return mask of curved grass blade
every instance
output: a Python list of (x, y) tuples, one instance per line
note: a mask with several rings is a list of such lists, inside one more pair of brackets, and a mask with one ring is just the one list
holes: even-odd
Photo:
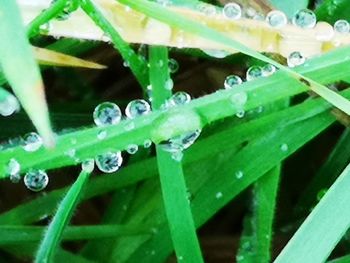
[(350, 194), (349, 190), (350, 186), (350, 165), (348, 165), (311, 213), (306, 219), (279, 255), (274, 262), (277, 263), (311, 262), (318, 263), (325, 262), (335, 246), (350, 226), (350, 211), (349, 207), (350, 199)]
[(300, 74), (251, 49), (248, 47), (219, 32), (185, 17), (169, 10), (157, 4), (143, 0), (120, 0), (118, 1), (134, 9), (163, 22), (179, 28), (188, 32), (196, 34), (202, 37), (224, 45), (260, 60), (273, 65), (287, 73), (292, 77), (300, 81), (308, 86), (312, 90), (329, 102), (350, 116), (350, 103), (349, 101), (333, 91), (309, 78), (307, 78)]
[(348, 255), (335, 259), (328, 261), (326, 262), (329, 263), (349, 263), (350, 261), (350, 255)]
[(39, 249), (36, 255), (35, 262), (38, 263), (48, 262), (52, 262), (56, 250), (59, 245), (60, 240), (63, 232), (67, 224), (68, 224), (77, 205), (83, 189), (91, 173), (83, 170), (62, 201), (59, 205), (58, 209), (52, 221), (48, 227), (47, 231), (43, 240), (40, 245)]
[(5, 75), (14, 92), (29, 116), (47, 146), (54, 146), (54, 138), (50, 124), (48, 110), (45, 98), (43, 83), (40, 74), (39, 69), (34, 59), (33, 54), (24, 30), (18, 8), (15, 1), (0, 0), (0, 15), (1, 13), (0, 34), (2, 37), (0, 44), (0, 62)]
[(104, 69), (107, 67), (106, 66), (96, 63), (88, 61), (75, 57), (58, 52), (43, 48), (34, 47), (34, 55), (40, 64), (47, 65), (56, 66), (77, 67), (87, 68), (94, 69)]
[[(173, 243), (178, 260), (188, 262), (204, 262), (201, 253), (199, 242), (197, 238), (194, 223), (192, 216), (190, 204), (188, 200), (186, 186), (181, 161), (177, 161), (173, 159), (171, 153), (164, 151), (160, 145), (156, 146), (158, 168), (165, 209)], [(165, 88), (166, 84), (169, 79), (168, 58), (168, 50), (164, 47), (150, 47), (150, 81), (152, 88), (152, 104), (155, 109), (160, 109), (161, 105), (164, 104), (171, 94), (170, 90)]]

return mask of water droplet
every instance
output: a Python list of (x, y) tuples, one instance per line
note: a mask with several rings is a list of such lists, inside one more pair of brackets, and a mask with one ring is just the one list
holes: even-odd
[(74, 158), (76, 154), (76, 149), (70, 149), (66, 151), (65, 154), (67, 156), (71, 158)]
[(32, 169), (25, 174), (24, 179), (24, 183), (27, 188), (32, 191), (37, 192), (42, 190), (48, 185), (49, 179), (49, 178), (45, 171), (41, 170), (36, 170)]
[(197, 7), (200, 12), (205, 14), (207, 16), (212, 16), (216, 15), (216, 10), (215, 6), (209, 4), (203, 3), (198, 4), (198, 7)]
[(287, 144), (285, 143), (283, 144), (282, 144), (280, 148), (282, 150), (280, 151), (287, 152), (289, 148)]
[(298, 51), (294, 51), (296, 52), (293, 52), (288, 56), (287, 61), (288, 66), (292, 68), (303, 64), (306, 60), (306, 58)]
[(93, 113), (93, 115), (94, 121), (97, 126), (104, 126), (117, 124), (120, 122), (122, 115), (120, 108), (114, 103), (108, 102), (103, 102), (96, 107)]
[(298, 11), (297, 11), (292, 20), (292, 23), (297, 26), (303, 28), (311, 28), (315, 27), (317, 19), (316, 20), (316, 16), (311, 10), (307, 9), (302, 9)]
[(284, 27), (288, 22), (288, 20), (286, 16), (283, 12), (276, 10), (272, 10), (274, 11), (271, 11), (267, 14), (266, 19), (267, 22), (271, 27), (278, 28)]
[(165, 83), (165, 89), (170, 90), (172, 90), (174, 85), (173, 81), (170, 77)]
[(223, 197), (223, 196), (222, 192), (217, 192), (215, 196), (217, 200), (218, 199), (219, 199)]
[(239, 5), (236, 3), (229, 3), (225, 5), (223, 9), (223, 13), (224, 17), (231, 20), (235, 20), (240, 19), (242, 15), (242, 11), (240, 5)]
[(191, 97), (188, 93), (181, 91), (174, 93), (169, 100), (169, 104), (172, 106), (184, 105), (185, 104), (189, 103), (191, 101)]
[(48, 23), (45, 23), (39, 26), (39, 33), (43, 35), (47, 35), (49, 34), (51, 29), (52, 29), (50, 22), (46, 22)]
[(0, 115), (5, 116), (9, 116), (16, 112), (18, 112), (20, 108), (20, 105), (16, 97), (11, 94), (7, 94), (6, 96), (0, 98)]
[(26, 134), (23, 138), (23, 148), (24, 150), (29, 152), (33, 152), (37, 150), (41, 147), (43, 142), (42, 141), (41, 137), (36, 133), (34, 132), (33, 132)]
[(143, 144), (144, 148), (148, 148), (152, 145), (152, 141), (148, 139), (146, 140), (145, 140)]
[[(57, 20), (62, 21), (67, 20), (70, 16), (71, 12), (75, 10), (73, 1), (66, 1), (66, 4), (62, 10), (56, 17)], [(51, 5), (56, 2), (57, 2), (57, 0), (53, 0), (51, 3)]]
[(265, 65), (262, 69), (263, 76), (266, 77), (270, 76), (276, 72), (276, 67), (270, 64), (266, 64), (268, 65)]
[(177, 72), (179, 68), (179, 64), (178, 63), (175, 59), (171, 58), (170, 60), (169, 58), (168, 65), (170, 73), (175, 73)]
[(107, 131), (103, 130), (100, 130), (97, 135), (97, 138), (100, 140), (104, 140), (105, 139), (107, 135)]
[(96, 156), (95, 160), (96, 164), (100, 171), (107, 173), (112, 173), (118, 170), (120, 167), (122, 163), (123, 159), (120, 151), (116, 152), (109, 152)]
[(261, 67), (259, 66), (253, 66), (249, 68), (248, 69), (246, 73), (246, 77), (247, 81), (249, 81), (259, 78), (263, 76), (263, 72)]
[(123, 65), (126, 69), (127, 68), (130, 66), (128, 61), (124, 60), (126, 61), (123, 61)]
[(239, 118), (243, 118), (245, 115), (245, 111), (242, 109), (241, 109), (237, 111), (236, 116)]
[(230, 75), (226, 77), (224, 84), (225, 89), (230, 89), (234, 87), (235, 85), (239, 85), (242, 84), (242, 79), (238, 76), (234, 75)]
[(235, 174), (236, 178), (239, 179), (243, 178), (244, 174), (243, 171), (237, 171)]
[(95, 162), (94, 159), (86, 159), (86, 160), (82, 162), (81, 167), (82, 165), (82, 170), (88, 173), (91, 173), (94, 169)]
[(129, 154), (133, 155), (134, 154), (138, 151), (138, 145), (134, 144), (129, 144), (131, 145), (128, 145), (126, 150)]
[(316, 31), (315, 35), (317, 40), (322, 41), (328, 41), (332, 39), (334, 35), (334, 31), (333, 27), (329, 24), (325, 22), (318, 22), (316, 25), (315, 29)]
[(179, 136), (170, 139), (164, 142), (160, 143), (160, 146), (166, 151), (174, 153), (175, 152), (182, 151), (190, 147), (195, 141), (199, 136), (201, 132), (200, 130), (197, 130), (193, 132), (189, 132)]
[(243, 107), (246, 103), (248, 99), (248, 96), (246, 92), (239, 92), (234, 94), (230, 97), (230, 99), (231, 101), (235, 107), (235, 108), (239, 108), (239, 109)]
[(163, 60), (159, 60), (158, 63), (157, 63), (159, 68), (162, 68), (164, 65), (164, 61)]
[(172, 152), (171, 156), (173, 160), (178, 161), (176, 162), (181, 162), (183, 157), (183, 152), (181, 151), (174, 151), (176, 152)]
[(183, 256), (178, 256), (178, 260), (181, 261), (184, 259)]
[(10, 177), (10, 181), (13, 183), (18, 183), (21, 179), (21, 177), (19, 173), (15, 174), (11, 174)]
[(350, 29), (350, 25), (348, 21), (344, 20), (339, 20), (335, 22), (334, 26), (334, 30), (338, 33), (345, 34), (349, 33)]
[(15, 159), (13, 158), (8, 162), (7, 167), (7, 172), (10, 176), (10, 180), (14, 183), (15, 183), (19, 182), (21, 178), (19, 172), (20, 174), (20, 165), (18, 161)]
[(323, 188), (325, 189), (321, 189), (317, 194), (317, 198), (316, 196), (318, 202), (319, 201), (320, 201), (327, 192), (329, 190), (327, 188)]
[(149, 103), (146, 101), (141, 99), (137, 99), (130, 102), (128, 104), (125, 110), (125, 113), (128, 118), (133, 119), (140, 116), (148, 114), (152, 111), (151, 110)]
[(226, 57), (230, 55), (231, 53), (228, 52), (224, 50), (208, 49), (201, 49), (205, 54), (211, 57), (217, 58), (221, 59)]

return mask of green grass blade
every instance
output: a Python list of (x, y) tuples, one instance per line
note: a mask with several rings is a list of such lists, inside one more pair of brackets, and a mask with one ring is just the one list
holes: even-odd
[(226, 36), (208, 27), (170, 11), (158, 4), (157, 4), (143, 0), (118, 0), (123, 4), (125, 4), (136, 10), (156, 19), (189, 32), (196, 34), (205, 38), (227, 46), (233, 49), (260, 60), (273, 65), (287, 73), (292, 77), (300, 81), (301, 81), (319, 95), (335, 106), (349, 115), (350, 115), (350, 102), (338, 94), (324, 86), (288, 68), (261, 54)]
[(89, 178), (90, 172), (82, 171), (76, 181), (72, 186), (60, 204), (56, 213), (52, 221), (48, 227), (47, 231), (43, 240), (36, 255), (35, 262), (39, 263), (44, 262), (52, 262), (55, 252), (59, 244), (64, 229), (69, 222), (72, 215), (77, 205), (84, 186)]
[(266, 263), (270, 262), (271, 258), (271, 247), (273, 223), (276, 204), (276, 200), (279, 183), (280, 173), (280, 166), (277, 166), (257, 181), (254, 186), (254, 199), (253, 203), (254, 207), (253, 218), (253, 227), (254, 231), (253, 248), (256, 253), (255, 258), (256, 262)]
[(346, 255), (346, 256), (335, 259), (328, 261), (326, 262), (329, 263), (349, 263), (350, 261), (350, 255)]
[(350, 201), (350, 195), (349, 191), (350, 185), (350, 164), (346, 168), (304, 222), (291, 239), (274, 262), (279, 263), (297, 262), (304, 263), (310, 262), (319, 263), (324, 262), (330, 254), (340, 239), (350, 226), (350, 210), (347, 208)]
[(128, 64), (131, 70), (139, 82), (145, 92), (147, 87), (149, 83), (148, 74), (148, 67), (145, 59), (142, 57), (136, 54), (134, 50), (124, 41), (117, 31), (112, 25), (103, 15), (104, 10), (99, 7), (96, 2), (88, 0), (81, 2), (81, 6), (86, 13), (104, 32), (111, 40), (115, 47), (120, 53), (123, 58)]
[[(181, 161), (177, 161), (173, 159), (171, 153), (164, 151), (160, 146), (156, 146), (158, 168), (165, 209), (169, 226), (174, 247), (178, 260), (189, 262), (204, 262), (202, 258), (199, 242), (196, 235), (196, 231), (193, 220), (189, 201), (188, 201), (185, 181)], [(171, 91), (165, 88), (167, 80), (170, 79), (168, 67), (168, 50), (164, 47), (150, 47), (150, 80), (152, 87), (152, 104), (155, 109), (159, 109), (164, 104), (171, 94)]]
[(51, 129), (43, 85), (39, 70), (33, 56), (33, 52), (26, 36), (18, 8), (15, 1), (0, 0), (0, 14), (2, 14), (0, 26), (0, 34), (3, 38), (0, 44), (0, 61), (3, 72), (17, 97), (26, 111), (47, 146), (54, 146), (54, 140), (53, 133)]

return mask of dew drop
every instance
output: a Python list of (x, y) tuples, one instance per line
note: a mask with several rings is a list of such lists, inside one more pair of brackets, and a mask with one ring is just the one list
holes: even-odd
[(288, 66), (292, 68), (303, 64), (306, 60), (306, 58), (298, 51), (294, 51), (296, 52), (293, 52), (288, 56), (287, 61)]
[(21, 179), (21, 177), (19, 173), (15, 174), (11, 174), (10, 177), (10, 181), (13, 183), (18, 183)]
[(6, 96), (2, 96), (0, 99), (0, 115), (5, 116), (9, 116), (16, 112), (18, 112), (20, 108), (20, 105), (16, 97), (11, 94), (7, 94)]
[(232, 103), (235, 107), (236, 108), (241, 108), (246, 104), (248, 100), (248, 96), (246, 92), (240, 92), (233, 94), (230, 98), (230, 99)]
[(311, 10), (307, 9), (302, 9), (298, 11), (297, 11), (294, 16), (292, 20), (292, 23), (297, 26), (303, 28), (307, 29), (308, 28), (314, 28), (316, 24), (317, 21), (316, 16)]
[(334, 26), (334, 30), (338, 33), (345, 34), (349, 33), (350, 29), (350, 25), (348, 21), (344, 20), (339, 20), (335, 22)]
[(163, 150), (174, 153), (175, 152), (182, 151), (190, 147), (195, 141), (199, 136), (201, 132), (200, 130), (197, 130), (193, 132), (189, 132), (179, 136), (170, 139), (164, 142), (161, 142), (160, 145), (161, 146)]
[(94, 169), (95, 163), (94, 159), (90, 158), (92, 159), (87, 159), (81, 163), (82, 170), (88, 173), (91, 173)]
[(96, 107), (93, 113), (93, 117), (94, 121), (97, 126), (104, 126), (117, 124), (120, 122), (122, 115), (120, 108), (114, 103), (108, 102), (103, 102)]
[(246, 73), (246, 77), (247, 81), (249, 81), (259, 78), (263, 76), (263, 72), (261, 67), (259, 66), (253, 66), (249, 68), (248, 69)]
[(208, 4), (204, 3), (200, 3), (197, 8), (198, 8), (199, 11), (207, 16), (212, 16), (216, 15), (216, 10), (215, 6)]
[(169, 100), (169, 104), (172, 106), (177, 106), (186, 104), (190, 102), (191, 101), (191, 97), (188, 93), (181, 91), (174, 93)]
[(126, 150), (129, 154), (133, 155), (134, 154), (138, 151), (138, 145), (134, 144), (129, 144), (131, 145), (128, 145)]
[(123, 159), (120, 151), (116, 152), (109, 152), (96, 156), (95, 159), (96, 164), (100, 171), (104, 172), (105, 173), (112, 173), (118, 170), (122, 164)]
[(100, 130), (97, 135), (97, 138), (100, 140), (104, 140), (107, 136), (107, 131), (103, 130)]
[(243, 178), (244, 174), (243, 171), (237, 171), (235, 174), (236, 178), (239, 179)]
[(237, 111), (236, 116), (239, 118), (243, 118), (245, 115), (245, 111), (242, 109), (241, 109)]
[(49, 34), (51, 29), (52, 29), (51, 26), (50, 22), (46, 22), (48, 23), (45, 23), (39, 26), (39, 33), (43, 35), (47, 35)]
[(133, 119), (140, 116), (148, 114), (151, 112), (151, 108), (148, 102), (142, 99), (138, 99), (130, 102), (128, 104), (125, 110), (125, 112), (126, 116), (130, 119)]
[(27, 188), (32, 191), (37, 192), (42, 190), (48, 185), (49, 179), (49, 178), (45, 171), (41, 170), (36, 170), (32, 169), (25, 174), (24, 179), (24, 183)]
[(171, 73), (175, 73), (177, 72), (179, 68), (179, 64), (178, 63), (175, 59), (171, 58), (171, 60), (170, 58), (168, 62), (169, 72)]
[(152, 141), (148, 139), (146, 140), (145, 140), (143, 144), (144, 148), (148, 148), (152, 145)]
[(239, 76), (235, 75), (231, 75), (227, 76), (224, 82), (224, 85), (225, 89), (230, 89), (237, 85), (238, 85), (242, 84), (242, 80)]
[(289, 148), (287, 144), (285, 143), (280, 146), (281, 151), (286, 152), (287, 152)]
[(288, 22), (288, 20), (286, 16), (283, 12), (276, 10), (272, 10), (274, 11), (271, 11), (267, 14), (266, 19), (267, 22), (271, 27), (278, 28), (284, 27)]
[(10, 178), (11, 182), (16, 183), (18, 183), (20, 180), (21, 179), (20, 174), (20, 165), (18, 161), (15, 159), (13, 158), (8, 162), (7, 167), (7, 171), (10, 176)]
[(223, 196), (222, 192), (217, 192), (215, 196), (217, 200), (218, 199), (219, 199), (223, 197)]
[(174, 85), (174, 83), (172, 79), (170, 77), (165, 83), (165, 89), (170, 90), (172, 90)]
[(225, 5), (223, 9), (223, 13), (224, 17), (231, 20), (235, 20), (240, 19), (242, 15), (242, 11), (240, 5), (239, 5), (236, 3), (229, 3)]
[(174, 151), (176, 152), (172, 152), (171, 156), (173, 160), (178, 161), (176, 162), (181, 162), (183, 157), (183, 152), (181, 151)]
[(201, 49), (205, 54), (211, 57), (217, 58), (221, 59), (226, 57), (230, 55), (231, 53), (228, 52), (224, 50), (208, 49)]
[(23, 148), (24, 150), (29, 152), (33, 152), (37, 150), (41, 147), (43, 143), (41, 138), (37, 133), (33, 132), (32, 132), (25, 135), (24, 134), (23, 141)]
[(266, 65), (262, 68), (262, 70), (263, 76), (266, 77), (270, 76), (276, 72), (276, 67), (274, 65), (268, 64)]

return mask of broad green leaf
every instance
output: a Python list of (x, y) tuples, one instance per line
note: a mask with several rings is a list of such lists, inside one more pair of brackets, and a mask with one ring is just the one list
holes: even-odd
[(32, 50), (26, 37), (25, 30), (22, 23), (18, 8), (15, 1), (0, 0), (0, 13), (1, 17), (0, 30), (0, 34), (2, 38), (0, 45), (0, 62), (3, 72), (17, 97), (28, 114), (34, 125), (43, 139), (46, 145), (52, 147), (54, 144), (54, 138), (50, 124), (48, 110), (46, 102), (43, 83), (40, 74), (39, 69), (34, 59)]

